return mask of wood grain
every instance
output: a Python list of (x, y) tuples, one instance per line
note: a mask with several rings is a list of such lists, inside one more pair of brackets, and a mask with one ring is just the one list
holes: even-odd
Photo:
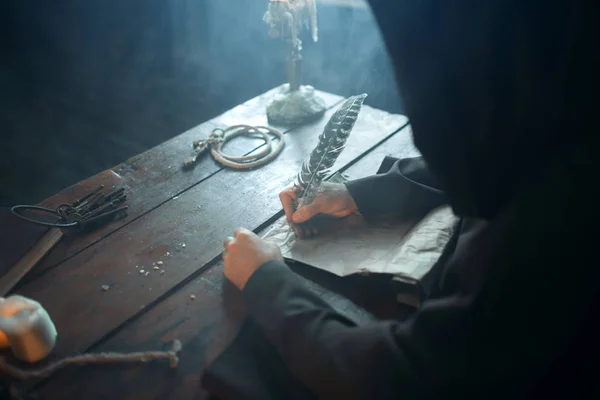
[(63, 232), (58, 228), (51, 228), (46, 233), (27, 253), (24, 257), (11, 267), (9, 271), (0, 278), (0, 297), (6, 296), (13, 288), (31, 269), (35, 267), (38, 262), (43, 259), (46, 255), (63, 237)]
[[(143, 366), (71, 368), (58, 375), (40, 389), (37, 395), (42, 399), (57, 397), (68, 399), (87, 398), (136, 399), (200, 399), (209, 397), (200, 387), (202, 372), (209, 361), (215, 358), (235, 336), (246, 313), (244, 305), (237, 290), (223, 279), (222, 262), (218, 261), (204, 272), (184, 285), (158, 304), (145, 312), (113, 336), (93, 347), (93, 351), (136, 351), (157, 348), (176, 338), (184, 343), (180, 367), (173, 372), (164, 365), (156, 364)], [(306, 284), (336, 309), (363, 323), (373, 317), (363, 310), (368, 310), (380, 318), (385, 318), (406, 316), (407, 309), (397, 309), (387, 281), (358, 277), (340, 278), (309, 267), (298, 267), (293, 270), (306, 278)], [(367, 154), (344, 172), (349, 179), (356, 179), (373, 174), (385, 156), (409, 157), (419, 155), (412, 144), (410, 129), (407, 127)], [(196, 296), (195, 300), (189, 299), (191, 294)]]
[[(128, 195), (127, 204), (129, 208), (127, 218), (113, 222), (90, 233), (66, 236), (62, 241), (23, 282), (27, 282), (91, 245), (99, 241), (148, 212), (209, 177), (221, 171), (223, 167), (212, 159), (208, 153), (200, 159), (193, 169), (185, 170), (181, 168), (184, 159), (190, 155), (193, 140), (207, 137), (214, 128), (238, 124), (267, 125), (265, 108), (275, 96), (275, 88), (209, 121), (187, 131), (159, 145), (116, 166), (65, 189), (41, 203), (47, 207), (55, 207), (59, 204), (73, 201), (92, 191), (101, 184), (108, 188), (123, 187)], [(263, 140), (245, 138), (229, 142), (226, 147), (228, 154), (243, 154), (262, 145)], [(344, 98), (328, 93), (318, 92), (330, 108), (341, 102)], [(291, 130), (284, 127), (273, 126), (287, 133)], [(8, 269), (0, 259), (0, 271)]]
[[(313, 147), (327, 118), (288, 134), (286, 148), (278, 158), (268, 165), (253, 171), (225, 170), (185, 192), (176, 199), (169, 201), (38, 278), (20, 288), (17, 292), (40, 302), (50, 312), (59, 333), (55, 354), (61, 356), (86, 349), (193, 274), (220, 254), (223, 240), (239, 226), (255, 229), (282, 209), (277, 194), (292, 180)], [(371, 147), (406, 124), (406, 118), (365, 107), (343, 152), (338, 161), (338, 167), (344, 166)], [(152, 264), (159, 261), (164, 262), (157, 272)], [(110, 285), (108, 293), (101, 290), (102, 285)], [(142, 269), (150, 274), (139, 274)], [(161, 268), (166, 271), (160, 276)]]
[[(175, 338), (185, 343), (180, 359), (180, 364), (176, 370), (171, 370), (166, 363), (156, 363), (143, 366), (127, 366), (70, 368), (59, 374), (37, 393), (39, 399), (59, 398), (64, 399), (96, 398), (127, 399), (196, 399), (209, 397), (200, 387), (201, 372), (211, 360), (215, 358), (220, 350), (233, 340), (246, 314), (239, 292), (223, 279), (221, 262), (204, 275), (188, 284), (167, 301), (161, 303), (152, 311), (159, 314), (159, 320), (143, 318), (136, 322), (136, 329), (102, 347), (124, 352), (162, 348)], [(370, 316), (347, 300), (332, 293), (327, 293), (326, 299), (348, 315), (360, 321), (367, 321)], [(312, 283), (311, 288), (321, 295), (325, 290)], [(190, 299), (191, 294), (196, 296), (195, 300)]]
[(4, 275), (7, 271), (25, 255), (45, 234), (49, 228), (29, 223), (17, 217), (12, 214), (9, 207), (0, 207), (0, 255), (0, 276)]

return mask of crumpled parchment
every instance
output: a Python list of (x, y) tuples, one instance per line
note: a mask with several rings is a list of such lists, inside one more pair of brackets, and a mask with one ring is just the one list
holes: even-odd
[(284, 257), (289, 260), (300, 262), (329, 272), (339, 276), (346, 276), (359, 273), (381, 273), (397, 275), (418, 281), (431, 269), (441, 255), (445, 246), (456, 228), (458, 219), (449, 206), (443, 206), (432, 211), (418, 222), (392, 222), (384, 224), (369, 225), (357, 215), (343, 219), (335, 228), (313, 238), (297, 240), (284, 217), (278, 221), (262, 238), (276, 243), (280, 246)]

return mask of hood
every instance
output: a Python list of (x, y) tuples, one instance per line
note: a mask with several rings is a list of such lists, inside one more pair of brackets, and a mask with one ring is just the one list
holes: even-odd
[(593, 13), (577, 1), (521, 1), (490, 0), (485, 2), (424, 0), (370, 0), (371, 9), (377, 21), (394, 67), (398, 86), (413, 130), (414, 142), (447, 195), (456, 214), (469, 217), (492, 218), (513, 198), (524, 185), (529, 185), (555, 163), (568, 156), (570, 147), (577, 146), (586, 135), (597, 133), (598, 123), (592, 123), (591, 101), (597, 88), (592, 88), (590, 82), (598, 70), (595, 21), (590, 20)]

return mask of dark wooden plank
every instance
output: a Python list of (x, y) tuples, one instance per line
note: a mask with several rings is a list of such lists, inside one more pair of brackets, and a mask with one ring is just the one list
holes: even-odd
[[(204, 369), (208, 362), (216, 357), (235, 336), (246, 313), (238, 291), (224, 280), (222, 262), (218, 262), (214, 265), (128, 325), (118, 333), (100, 345), (94, 347), (93, 351), (139, 351), (160, 347), (164, 343), (178, 338), (184, 345), (179, 368), (175, 371), (168, 370), (165, 365), (150, 365), (126, 367), (110, 367), (71, 368), (56, 376), (37, 393), (40, 399), (58, 397), (67, 399), (94, 398), (144, 399), (149, 398), (190, 399), (206, 398), (207, 394), (200, 388), (200, 380)], [(367, 321), (372, 317), (363, 310), (368, 310), (380, 318), (386, 318), (402, 310), (395, 309), (395, 302), (386, 282), (371, 278), (354, 277), (340, 278), (309, 267), (293, 268), (299, 275), (310, 278), (305, 281), (310, 288), (338, 310), (359, 321)], [(384, 156), (408, 157), (418, 155), (411, 142), (410, 128), (406, 127), (346, 170), (344, 173), (350, 180), (370, 175), (376, 171)], [(192, 301), (189, 297), (192, 293), (197, 297)], [(111, 382), (110, 387), (103, 382)]]
[(0, 253), (2, 256), (0, 259), (0, 276), (3, 275), (15, 264), (34, 246), (36, 242), (42, 238), (48, 229), (40, 226), (28, 223), (12, 215), (9, 207), (0, 207)]
[[(120, 335), (102, 347), (115, 346), (122, 351), (131, 351), (135, 348), (146, 349), (161, 347), (163, 343), (178, 339), (185, 343), (185, 348), (182, 354), (180, 367), (174, 373), (166, 370), (165, 365), (153, 365), (150, 372), (138, 367), (132, 368), (125, 374), (117, 368), (110, 370), (77, 371), (72, 368), (73, 376), (68, 372), (42, 390), (44, 394), (59, 393), (61, 398), (77, 398), (82, 394), (101, 385), (97, 385), (100, 376), (113, 382), (112, 387), (99, 390), (105, 398), (147, 398), (148, 393), (160, 394), (165, 398), (205, 398), (206, 394), (199, 386), (202, 371), (210, 361), (233, 340), (246, 315), (246, 311), (238, 291), (225, 281), (222, 272), (222, 263), (218, 263), (215, 267), (180, 291), (171, 301), (160, 303), (156, 311), (164, 318), (159, 321), (142, 318), (134, 333), (142, 337), (124, 335)], [(364, 322), (372, 318), (367, 312), (356, 306), (349, 300), (310, 281), (310, 288), (341, 312), (356, 320)], [(79, 385), (68, 385), (74, 379), (80, 381)], [(191, 294), (197, 296), (196, 300), (189, 299)]]
[[(191, 145), (194, 140), (207, 137), (215, 127), (224, 127), (239, 124), (267, 125), (265, 108), (274, 97), (275, 88), (207, 122), (185, 132), (168, 141), (101, 173), (67, 188), (43, 202), (43, 206), (54, 207), (65, 202), (71, 202), (93, 190), (102, 183), (106, 188), (123, 187), (128, 194), (128, 218), (114, 222), (93, 232), (67, 236), (32, 273), (32, 277), (37, 276), (48, 268), (52, 267), (135, 220), (144, 214), (212, 175), (223, 169), (221, 165), (217, 163), (207, 153), (192, 170), (182, 170), (181, 165), (191, 151)], [(227, 151), (231, 154), (242, 154), (263, 144), (261, 139), (240, 139), (227, 144)], [(344, 100), (336, 95), (319, 92), (329, 108)], [(3, 266), (0, 260), (0, 270), (6, 270), (9, 266)], [(290, 130), (279, 127), (284, 132)], [(25, 281), (32, 279), (28, 276)]]
[[(78, 399), (82, 398), (99, 399), (194, 399), (207, 398), (206, 394), (200, 387), (201, 370), (233, 339), (246, 315), (246, 311), (238, 291), (224, 280), (221, 262), (200, 277), (187, 285), (166, 301), (159, 304), (152, 312), (160, 314), (159, 320), (143, 318), (135, 322), (136, 329), (125, 335), (120, 335), (105, 346), (113, 351), (141, 351), (163, 347), (165, 343), (177, 338), (185, 343), (178, 368), (172, 371), (165, 362), (140, 366), (126, 366), (70, 368), (59, 374), (35, 394), (40, 399)], [(331, 292), (326, 293), (324, 288), (312, 284), (311, 288), (341, 311), (360, 321), (369, 320), (369, 315), (344, 298)], [(196, 296), (195, 300), (189, 299), (192, 294)]]
[[(46, 228), (26, 222), (18, 218), (11, 214), (9, 207), (6, 207), (0, 214), (0, 237), (2, 241), (1, 245), (2, 253), (7, 256), (0, 258), (0, 271), (7, 271), (15, 263), (26, 254), (27, 250), (31, 248), (43, 235), (48, 230)], [(74, 198), (79, 198), (101, 185), (108, 187), (117, 186), (121, 185), (122, 179), (111, 170), (107, 170), (101, 172), (93, 177), (77, 184), (64, 190), (46, 203), (40, 205), (46, 205), (59, 204), (65, 201), (71, 202)], [(61, 252), (68, 247), (69, 239), (64, 237), (63, 243), (55, 248), (53, 252)], [(104, 227), (103, 231), (108, 231), (119, 223), (114, 223)], [(40, 264), (43, 265), (49, 263), (47, 259)], [(80, 240), (85, 241), (86, 237), (81, 237)], [(32, 275), (36, 272), (32, 270)]]
[[(153, 302), (220, 254), (223, 239), (241, 225), (254, 229), (281, 210), (277, 193), (292, 180), (312, 148), (327, 119), (306, 126), (288, 135), (286, 148), (278, 158), (268, 165), (254, 171), (224, 170), (172, 200), (121, 229), (110, 236), (17, 290), (19, 294), (33, 298), (43, 304), (54, 320), (59, 334), (55, 354), (62, 355), (84, 350)], [(394, 115), (365, 106), (343, 153), (338, 161), (339, 166), (346, 165), (368, 149), (406, 124), (407, 120), (404, 116)], [(163, 261), (165, 273), (161, 275), (152, 269), (152, 262)], [(109, 292), (102, 292), (101, 285), (111, 285)], [(142, 269), (151, 273), (147, 276), (138, 272)], [(89, 321), (83, 324), (74, 321)]]
[(49, 251), (63, 238), (63, 232), (57, 228), (53, 228), (48, 230), (44, 236), (29, 250), (25, 256), (21, 259), (7, 272), (0, 278), (0, 296), (5, 297), (16, 285), (40, 260), (44, 258)]

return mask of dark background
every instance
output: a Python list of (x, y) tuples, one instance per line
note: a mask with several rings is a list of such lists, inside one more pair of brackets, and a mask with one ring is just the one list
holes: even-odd
[[(38, 202), (67, 186), (121, 162), (284, 82), (284, 44), (269, 37), (267, 25), (262, 21), (268, 0), (0, 0), (0, 38), (2, 44), (0, 64), (0, 205)], [(369, 94), (366, 104), (392, 112), (403, 112), (395, 87), (392, 69), (376, 24), (368, 8), (323, 4), (319, 5), (319, 42), (314, 45), (304, 31), (304, 63), (303, 83), (343, 96), (364, 92)]]

